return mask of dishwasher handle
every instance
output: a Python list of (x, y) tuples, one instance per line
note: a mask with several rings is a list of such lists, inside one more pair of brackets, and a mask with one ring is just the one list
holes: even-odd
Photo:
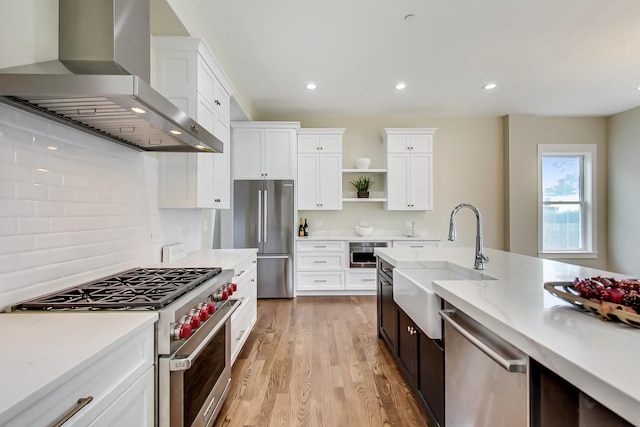
[[(477, 348), (488, 356), (508, 372), (524, 373), (527, 369), (527, 362), (526, 358), (511, 358), (505, 357), (489, 345), (484, 342), (478, 337), (468, 330), (460, 323), (456, 322), (452, 316), (456, 313), (456, 310), (446, 309), (439, 312), (439, 313), (442, 318), (458, 332)], [(446, 350), (446, 336), (445, 338), (445, 352)]]

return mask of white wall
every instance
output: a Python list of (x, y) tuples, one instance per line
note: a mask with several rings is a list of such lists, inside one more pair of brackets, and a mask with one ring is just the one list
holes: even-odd
[[(18, 301), (138, 266), (160, 261), (160, 247), (165, 244), (185, 240), (191, 253), (201, 247), (200, 210), (157, 209), (157, 158), (77, 131), (0, 104), (0, 309)], [(46, 147), (58, 147), (54, 152)]]
[(640, 200), (638, 196), (640, 189), (640, 108), (637, 108), (609, 117), (609, 180), (608, 184), (609, 194), (608, 204), (609, 208), (609, 264), (610, 270), (640, 277)]

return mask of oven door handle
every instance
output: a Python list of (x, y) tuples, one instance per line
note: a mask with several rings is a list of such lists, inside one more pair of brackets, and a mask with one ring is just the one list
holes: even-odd
[(233, 313), (237, 307), (237, 305), (233, 305), (218, 322), (216, 325), (191, 353), (187, 356), (172, 356), (169, 361), (169, 369), (171, 372), (188, 370), (192, 365), (193, 361), (197, 358), (202, 351), (209, 343), (211, 339), (222, 327)]

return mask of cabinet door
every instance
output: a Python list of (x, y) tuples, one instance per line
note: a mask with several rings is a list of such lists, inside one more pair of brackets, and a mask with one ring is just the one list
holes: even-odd
[(318, 145), (320, 149), (321, 153), (342, 153), (342, 135), (320, 135)]
[(319, 157), (319, 177), (318, 175), (320, 209), (331, 210), (337, 210), (342, 209), (341, 187), (342, 183), (341, 169), (342, 163), (342, 158), (341, 154), (321, 154)]
[(298, 135), (298, 153), (312, 153), (316, 154), (319, 153), (319, 135)]
[(195, 172), (196, 176), (195, 180), (196, 196), (195, 207), (204, 208), (214, 208), (214, 164), (215, 158), (220, 154), (210, 153), (199, 153), (194, 155), (196, 156), (196, 168)]
[(410, 145), (410, 135), (387, 135), (387, 151), (395, 153), (408, 153)]
[(445, 407), (444, 394), (445, 396), (444, 379), (444, 349), (439, 342), (429, 339), (424, 333), (419, 332), (419, 352), (417, 386), (417, 391), (419, 396), (427, 407), (429, 412), (437, 421), (440, 426), (444, 426)]
[(222, 153), (213, 154), (213, 190), (212, 194), (213, 202), (213, 207), (217, 209), (229, 209), (231, 205), (230, 202), (231, 197), (230, 180), (230, 167), (231, 145), (229, 142), (229, 124), (220, 117), (217, 117), (214, 125), (215, 135), (224, 143), (224, 148)]
[(409, 196), (409, 201), (410, 209), (415, 210), (433, 210), (433, 195), (432, 172), (433, 163), (431, 154), (412, 153), (410, 157)]
[(192, 117), (196, 117), (196, 99), (195, 95), (197, 87), (196, 55), (192, 52), (184, 51), (166, 51), (158, 50), (157, 57), (156, 80), (153, 87), (169, 99), (177, 106)]
[(152, 366), (129, 388), (117, 398), (117, 400), (112, 404), (93, 421), (90, 425), (91, 427), (114, 426), (131, 426), (150, 427), (154, 426), (155, 418), (155, 401), (154, 370)]
[(265, 179), (295, 179), (295, 131), (290, 129), (264, 129), (263, 171)]
[(299, 210), (312, 210), (319, 209), (319, 197), (318, 199), (319, 186), (318, 177), (320, 173), (320, 156), (317, 154), (298, 154), (298, 160), (297, 201)]
[(410, 318), (401, 310), (399, 310), (398, 325), (398, 359), (401, 367), (405, 374), (408, 383), (414, 388), (416, 382), (418, 347), (418, 329)]
[(387, 210), (406, 210), (410, 209), (409, 195), (410, 175), (410, 158), (409, 154), (388, 154), (387, 186), (388, 190), (387, 199)]
[(158, 157), (159, 181), (158, 206), (161, 208), (196, 208), (197, 165), (197, 158), (198, 154), (178, 153), (159, 153)]
[(232, 142), (233, 148), (233, 171), (234, 179), (262, 179), (262, 143), (264, 135), (264, 130), (260, 129), (234, 129)]
[(397, 321), (398, 311), (395, 303), (393, 299), (393, 286), (392, 281), (388, 279), (383, 275), (379, 273), (378, 280), (378, 288), (379, 298), (381, 299), (380, 314), (380, 321), (381, 333), (386, 339), (392, 353), (392, 354), (397, 355), (397, 343), (398, 325)]
[(432, 135), (411, 135), (409, 142), (409, 148), (412, 153), (432, 153), (432, 141), (433, 139)]

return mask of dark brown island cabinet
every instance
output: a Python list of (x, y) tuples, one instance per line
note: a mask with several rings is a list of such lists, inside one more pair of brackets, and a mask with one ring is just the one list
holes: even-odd
[(377, 295), (378, 299), (378, 336), (383, 339), (394, 356), (397, 364), (405, 379), (420, 403), (421, 407), (432, 427), (444, 426), (445, 403), (444, 392), (444, 352), (442, 340), (432, 340), (421, 330), (416, 325), (406, 313), (397, 306), (393, 299), (393, 266), (378, 257), (377, 267), (378, 279)]

